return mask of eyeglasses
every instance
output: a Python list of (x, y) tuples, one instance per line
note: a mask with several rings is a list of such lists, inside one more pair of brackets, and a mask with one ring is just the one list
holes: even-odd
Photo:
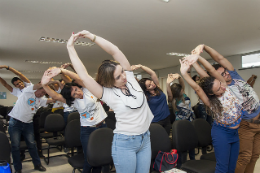
[(222, 77), (226, 76), (227, 72), (227, 69), (225, 67), (224, 72), (221, 73), (221, 76), (224, 76)]

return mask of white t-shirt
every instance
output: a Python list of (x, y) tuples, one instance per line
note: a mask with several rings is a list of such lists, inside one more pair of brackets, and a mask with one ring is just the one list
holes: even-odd
[(21, 90), (22, 89), (14, 87), (11, 93), (13, 95), (17, 97), (19, 97), (22, 93), (25, 88), (33, 84), (31, 83), (29, 83), (23, 82), (25, 87)]
[(73, 105), (72, 103), (71, 106), (69, 106), (65, 103), (63, 103), (64, 111), (65, 112), (72, 112), (77, 110)]
[(38, 108), (42, 106), (45, 107), (47, 106), (46, 101), (47, 103), (47, 98), (41, 97), (42, 98), (37, 98), (34, 92), (37, 90), (33, 90), (33, 86), (34, 86), (33, 84), (23, 89), (22, 94), (19, 96), (17, 101), (11, 112), (9, 113), (9, 117), (10, 116), (25, 123), (30, 123), (33, 121), (33, 117), (36, 112)]
[[(56, 108), (63, 107), (63, 102), (59, 101), (55, 101), (53, 107), (51, 108)], [(55, 92), (60, 93), (61, 91), (61, 89), (60, 88)]]
[(83, 99), (75, 99), (73, 105), (78, 111), (80, 115), (81, 126), (92, 126), (97, 124), (104, 120), (107, 116), (106, 112), (104, 111), (103, 107), (100, 102), (97, 102), (97, 98), (88, 90), (85, 88), (82, 89), (83, 93)]
[(101, 99), (115, 112), (115, 116), (117, 121), (116, 124), (116, 128), (113, 133), (119, 133), (127, 135), (140, 135), (148, 130), (152, 120), (154, 116), (153, 115), (148, 105), (147, 100), (140, 86), (136, 80), (132, 71), (125, 71), (127, 79), (127, 86), (129, 91), (129, 95), (127, 96), (118, 88), (112, 87), (114, 88), (109, 88), (103, 87), (103, 94)]

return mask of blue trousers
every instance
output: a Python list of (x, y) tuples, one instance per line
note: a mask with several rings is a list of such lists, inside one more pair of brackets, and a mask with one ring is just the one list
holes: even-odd
[(218, 125), (217, 126), (214, 122), (211, 133), (215, 154), (216, 160), (217, 161), (216, 166), (215, 173), (234, 173), (235, 171), (237, 161), (239, 153), (239, 140), (238, 129), (232, 129)]
[(11, 147), (13, 160), (13, 164), (16, 171), (18, 171), (22, 169), (22, 166), (20, 158), (20, 145), (21, 135), (23, 136), (28, 148), (30, 155), (31, 155), (34, 166), (38, 166), (42, 164), (41, 163), (40, 158), (39, 159), (37, 148), (34, 139), (34, 131), (33, 122), (29, 123), (24, 123), (11, 117), (9, 123), (9, 131), (11, 142)]
[(117, 173), (148, 173), (149, 171), (151, 160), (151, 151), (150, 134), (149, 129), (148, 131), (140, 135), (127, 135), (115, 133), (113, 138), (112, 147), (112, 154), (113, 160), (116, 170)]
[(101, 171), (102, 167), (93, 167), (88, 163), (87, 158), (87, 149), (89, 137), (92, 132), (99, 128), (107, 127), (106, 126), (106, 124), (102, 124), (101, 126), (97, 127), (85, 127), (81, 126), (81, 132), (80, 139), (81, 141), (84, 154), (84, 160), (85, 160), (84, 162), (83, 173), (91, 173), (91, 169), (92, 169), (92, 173), (101, 173)]

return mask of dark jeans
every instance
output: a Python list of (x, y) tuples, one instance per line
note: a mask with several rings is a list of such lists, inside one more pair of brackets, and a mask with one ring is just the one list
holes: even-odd
[(102, 124), (101, 126), (97, 127), (90, 127), (84, 126), (86, 127), (81, 126), (81, 132), (80, 139), (81, 141), (84, 154), (84, 158), (85, 158), (84, 164), (83, 173), (91, 173), (91, 169), (92, 169), (92, 173), (101, 173), (101, 171), (102, 167), (93, 167), (88, 163), (87, 158), (87, 149), (89, 137), (92, 132), (100, 128), (106, 127), (106, 124)]
[(160, 126), (164, 127), (168, 135), (170, 134), (171, 127), (171, 123), (170, 116), (168, 116), (168, 117), (160, 121), (156, 122), (152, 122), (152, 123), (156, 123), (162, 125)]
[(22, 169), (22, 166), (20, 158), (20, 143), (21, 135), (23, 136), (28, 148), (30, 155), (31, 155), (34, 166), (37, 166), (41, 164), (40, 159), (38, 155), (37, 149), (36, 145), (34, 141), (34, 132), (33, 123), (24, 123), (20, 121), (13, 118), (10, 118), (9, 125), (9, 131), (11, 142), (12, 155), (13, 159), (13, 164), (16, 171), (18, 171)]

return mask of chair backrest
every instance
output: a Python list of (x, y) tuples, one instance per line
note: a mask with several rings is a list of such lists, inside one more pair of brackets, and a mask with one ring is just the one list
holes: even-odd
[(65, 134), (65, 146), (68, 148), (79, 147), (81, 146), (80, 135), (80, 127), (81, 129), (80, 119), (75, 119), (71, 121), (66, 125)]
[(53, 112), (59, 114), (63, 115), (64, 111), (63, 113), (63, 109), (58, 109)]
[(59, 114), (50, 114), (46, 117), (45, 122), (45, 123), (44, 127), (45, 131), (50, 132), (58, 132), (64, 130), (65, 126), (65, 124), (63, 116)]
[(77, 112), (73, 112), (69, 114), (67, 120), (67, 124), (71, 121), (76, 119), (80, 119), (80, 114)]
[(152, 159), (155, 159), (159, 151), (168, 152), (170, 152), (171, 148), (171, 143), (168, 135), (166, 131), (161, 125), (154, 123), (152, 123), (149, 128), (150, 134), (151, 145), (152, 153)]
[(212, 143), (211, 132), (211, 127), (209, 123), (205, 120), (200, 118), (201, 119), (194, 119), (196, 120), (192, 121), (192, 125), (194, 126), (196, 133), (198, 137), (198, 146), (201, 147), (205, 147), (211, 144)]
[(107, 114), (107, 118), (105, 120), (107, 127), (113, 130), (114, 130), (116, 126), (116, 122), (115, 113), (112, 111), (108, 111), (106, 112)]
[(178, 151), (183, 152), (196, 148), (198, 145), (198, 138), (194, 127), (191, 123), (190, 121), (186, 120), (177, 120), (179, 121), (175, 121), (172, 126), (172, 133), (173, 147), (177, 149)]
[(0, 119), (0, 132), (7, 133), (5, 131), (4, 124), (3, 120)]
[(44, 111), (40, 113), (40, 128), (44, 128), (45, 122), (46, 117), (50, 114), (52, 114), (51, 110), (49, 108), (48, 110), (44, 110)]
[(111, 154), (111, 150), (113, 137), (113, 133), (112, 129), (108, 128), (100, 128), (91, 133), (90, 137), (89, 138), (87, 150), (87, 156), (89, 164), (95, 167), (104, 166), (102, 165), (107, 165), (113, 162)]
[(8, 138), (5, 133), (1, 132), (0, 133), (0, 160), (4, 160), (8, 162), (10, 165), (11, 161), (10, 163), (10, 157), (11, 149), (10, 144)]

